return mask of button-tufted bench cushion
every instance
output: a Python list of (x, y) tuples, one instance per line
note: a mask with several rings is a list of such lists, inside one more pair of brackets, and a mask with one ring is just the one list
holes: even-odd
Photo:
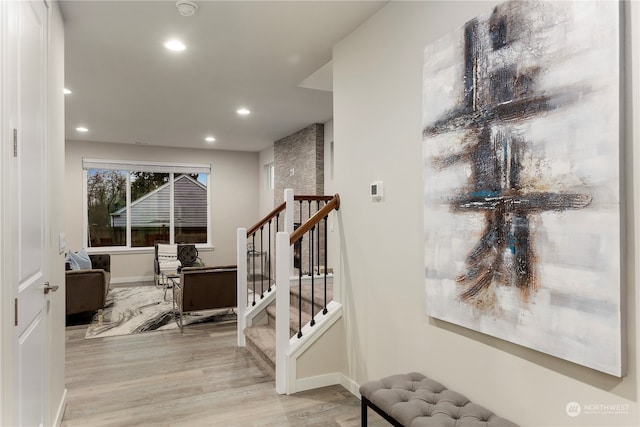
[(471, 402), (462, 395), (447, 388), (441, 384), (418, 373), (408, 373), (389, 376), (381, 379), (367, 382), (360, 387), (360, 393), (362, 397), (362, 427), (367, 425), (366, 414), (367, 406), (373, 409), (395, 426), (414, 427), (516, 427), (517, 425), (505, 419), (499, 417), (487, 409)]

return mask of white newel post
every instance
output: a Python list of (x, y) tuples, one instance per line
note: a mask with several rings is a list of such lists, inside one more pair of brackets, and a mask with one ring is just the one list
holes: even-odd
[[(284, 224), (284, 231), (290, 235), (294, 230), (294, 213), (295, 209), (294, 198), (294, 193), (293, 189), (284, 189), (284, 201), (286, 202)], [(293, 259), (293, 250), (290, 248), (288, 248), (289, 258), (289, 265), (290, 267), (287, 273), (287, 277), (292, 277), (295, 273), (293, 270), (294, 266)]]
[(247, 231), (244, 227), (237, 229), (237, 344), (240, 348), (246, 346), (244, 331), (246, 324), (245, 316), (247, 309)]
[[(290, 297), (290, 283), (289, 275), (291, 267), (291, 257), (280, 256), (276, 266), (276, 364), (275, 368), (276, 384), (276, 391), (280, 394), (287, 394), (288, 375), (289, 371), (287, 354), (289, 349), (290, 332), (289, 327), (290, 321), (289, 317)], [(290, 252), (290, 233), (286, 232), (278, 232), (276, 238), (276, 253), (283, 254)]]

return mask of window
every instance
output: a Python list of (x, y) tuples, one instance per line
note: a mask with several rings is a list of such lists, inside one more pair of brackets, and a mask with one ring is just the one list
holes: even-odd
[(210, 219), (209, 188), (210, 165), (185, 165), (96, 160), (84, 159), (83, 164), (86, 180), (85, 190), (87, 231), (86, 241), (88, 247), (121, 247), (130, 248), (151, 247), (156, 242), (210, 244)]
[(275, 188), (275, 167), (274, 163), (270, 163), (265, 165), (266, 184), (267, 190), (274, 190)]

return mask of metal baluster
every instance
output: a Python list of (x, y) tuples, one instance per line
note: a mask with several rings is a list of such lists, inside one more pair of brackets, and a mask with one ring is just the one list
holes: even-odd
[[(312, 264), (313, 264), (312, 259), (312, 255), (313, 251), (312, 248), (313, 243), (311, 238), (309, 241), (309, 264), (308, 262), (309, 270), (310, 270), (308, 274), (313, 275)], [(308, 212), (309, 214), (307, 220), (309, 220), (312, 216), (311, 212), (311, 208), (312, 200), (308, 200)]]
[[(253, 271), (252, 284), (253, 297), (253, 301), (252, 305), (255, 306), (256, 304), (255, 296), (256, 292), (255, 285), (256, 285), (255, 276), (255, 259), (254, 261), (253, 258), (253, 254), (250, 250), (250, 255), (252, 256), (248, 259), (253, 260), (252, 271)], [(255, 251), (255, 231), (252, 235), (252, 251)]]
[(271, 282), (272, 284), (271, 275), (271, 221), (273, 220), (269, 220), (268, 225), (268, 250), (267, 255), (268, 275), (267, 280), (268, 278), (268, 292), (271, 292)]
[[(316, 254), (317, 259), (316, 260), (316, 265), (320, 266), (320, 227), (321, 229), (320, 224), (318, 224), (317, 231), (317, 236), (316, 245), (317, 249)], [(316, 208), (317, 208), (316, 212), (320, 210), (321, 201), (319, 200), (318, 199)], [(312, 273), (313, 275), (313, 271), (312, 269)]]
[(313, 271), (314, 263), (313, 265), (314, 251), (314, 232), (316, 227), (314, 225), (309, 232), (310, 236), (310, 246), (311, 254), (310, 258), (311, 262), (310, 268), (311, 268), (311, 317), (310, 327), (315, 325), (315, 312), (314, 289), (315, 291), (314, 284), (314, 276)]
[[(302, 270), (300, 267), (299, 272), (299, 279), (298, 288), (299, 295), (298, 300), (298, 318), (299, 330), (296, 337), (301, 338), (302, 336), (302, 298)], [(301, 256), (302, 244), (302, 237), (297, 243), (300, 256)]]
[(327, 244), (327, 222), (328, 216), (325, 216), (324, 219), (324, 303), (323, 314), (327, 314), (328, 310), (327, 309), (327, 273), (328, 269)]
[[(260, 226), (260, 252), (255, 255), (259, 255), (260, 259), (261, 269), (261, 280), (260, 278), (261, 286), (261, 299), (265, 298), (264, 297), (264, 267), (263, 258), (264, 260), (263, 253), (263, 241), (264, 239), (263, 234), (263, 230), (264, 226)], [(255, 260), (254, 262), (254, 267), (255, 265)]]
[[(277, 213), (276, 216), (276, 231), (275, 229), (276, 234), (279, 232), (280, 228), (280, 223), (279, 221), (280, 217), (280, 213)], [(277, 263), (277, 257), (278, 255), (276, 251), (276, 247), (274, 244), (274, 263)], [(270, 281), (270, 282), (275, 280), (275, 277), (273, 277)]]

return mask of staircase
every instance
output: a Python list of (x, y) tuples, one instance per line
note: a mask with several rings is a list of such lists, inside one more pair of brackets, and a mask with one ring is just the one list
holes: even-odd
[[(332, 212), (339, 209), (340, 196), (295, 196), (290, 188), (284, 194), (285, 201), (248, 230), (243, 228), (237, 229), (238, 301), (238, 325), (237, 332), (238, 346), (246, 347), (266, 373), (274, 377), (276, 391), (281, 395), (336, 384), (342, 365), (341, 353), (333, 352), (333, 357), (317, 357), (325, 349), (341, 346), (342, 332), (342, 305), (333, 298), (333, 275), (328, 265), (328, 218)], [(246, 305), (239, 301), (249, 301)]]
[[(267, 306), (265, 323), (245, 328), (244, 333), (246, 340), (246, 348), (264, 372), (275, 378), (276, 342), (275, 322), (276, 314), (275, 301)], [(312, 305), (314, 308), (313, 312), (316, 316), (323, 311), (324, 291), (323, 286), (316, 286), (314, 290), (314, 297), (312, 302), (310, 285), (303, 285), (301, 295), (298, 285), (292, 286), (290, 293), (290, 336), (296, 335), (301, 327), (311, 321), (312, 315)], [(327, 301), (331, 301), (333, 297), (333, 283), (327, 283)], [(302, 305), (301, 315), (303, 324), (299, 326), (298, 312), (300, 301)]]

